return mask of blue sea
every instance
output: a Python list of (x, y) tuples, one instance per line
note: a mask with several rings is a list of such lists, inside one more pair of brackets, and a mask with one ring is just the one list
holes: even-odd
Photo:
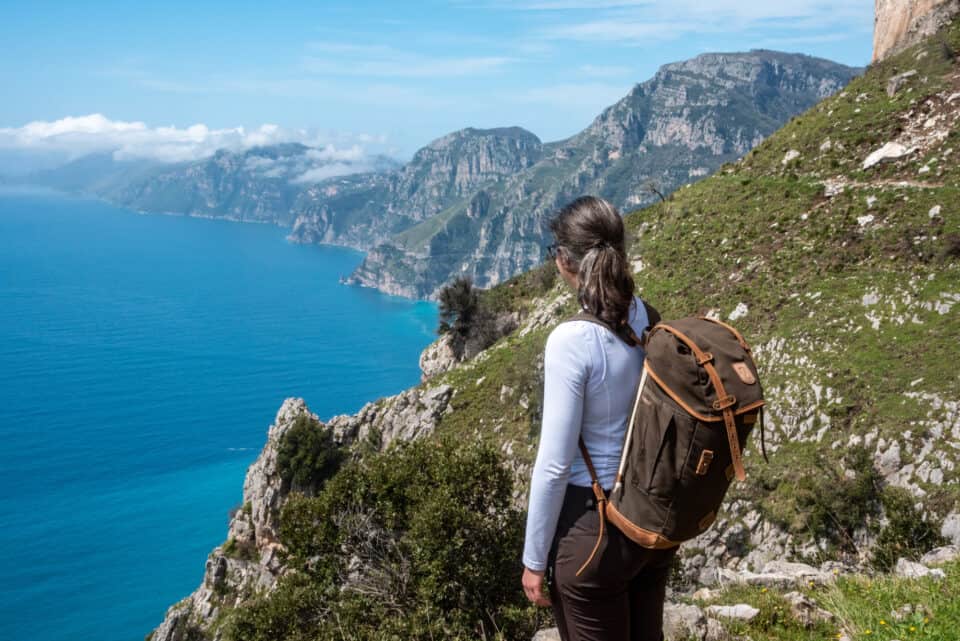
[(265, 442), (266, 431), (284, 397), (301, 396), (321, 419), (358, 410), (367, 401), (398, 392), (419, 382), (418, 354), (432, 340), (437, 308), (337, 283), (362, 260), (359, 253), (339, 248), (289, 245), (281, 228), (183, 217), (138, 215), (99, 202), (37, 191), (0, 191), (0, 590), (0, 641), (139, 641), (162, 620), (167, 607), (191, 592), (201, 581), (207, 552), (225, 539), (229, 510), (241, 502), (244, 473)]

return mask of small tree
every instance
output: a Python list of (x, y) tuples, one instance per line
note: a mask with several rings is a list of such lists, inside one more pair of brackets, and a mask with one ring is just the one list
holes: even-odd
[(440, 322), (437, 333), (442, 334), (452, 331), (456, 333), (461, 339), (466, 337), (479, 306), (479, 297), (469, 276), (459, 276), (442, 288), (439, 293), (439, 312)]

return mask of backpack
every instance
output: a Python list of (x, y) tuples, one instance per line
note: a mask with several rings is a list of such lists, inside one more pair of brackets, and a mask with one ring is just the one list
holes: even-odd
[[(762, 418), (763, 394), (750, 348), (739, 331), (725, 323), (705, 317), (688, 317), (670, 323), (656, 322), (639, 339), (626, 324), (619, 332), (589, 313), (581, 313), (569, 320), (583, 320), (605, 326), (633, 346), (644, 346), (646, 356), (634, 406), (627, 429), (614, 489), (606, 496), (581, 436), (578, 446), (590, 473), (600, 518), (600, 531), (596, 545), (578, 575), (589, 565), (601, 543), (606, 519), (636, 544), (653, 549), (669, 549), (706, 531), (713, 522), (732, 479), (746, 479), (741, 452), (756, 422), (761, 423), (761, 447), (766, 460)], [(648, 318), (659, 319), (657, 313), (647, 306)]]

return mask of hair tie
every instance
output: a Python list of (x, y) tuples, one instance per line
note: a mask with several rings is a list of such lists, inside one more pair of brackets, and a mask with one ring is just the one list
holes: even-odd
[(606, 241), (601, 241), (599, 242), (594, 244), (591, 248), (592, 249), (596, 249), (600, 250), (607, 249), (611, 247), (610, 243)]

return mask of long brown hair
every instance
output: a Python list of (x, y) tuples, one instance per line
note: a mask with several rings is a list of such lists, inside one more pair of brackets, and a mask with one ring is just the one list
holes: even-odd
[(625, 233), (622, 217), (614, 206), (605, 200), (591, 196), (583, 196), (564, 206), (552, 220), (549, 225), (557, 244), (561, 260), (578, 274), (578, 301), (583, 308), (618, 331), (628, 322), (635, 286), (628, 264), (625, 249)]

